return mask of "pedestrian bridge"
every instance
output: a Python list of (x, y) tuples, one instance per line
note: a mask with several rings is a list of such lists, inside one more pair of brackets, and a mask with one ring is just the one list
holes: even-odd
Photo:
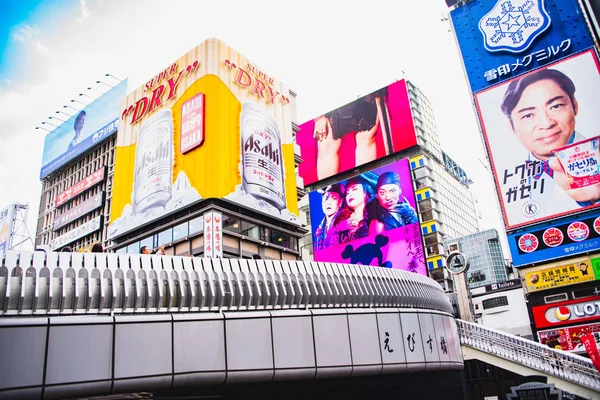
[[(530, 348), (523, 354), (507, 335), (478, 329), (478, 326), (459, 321), (458, 329), (448, 300), (438, 284), (429, 278), (397, 270), (317, 262), (220, 259), (206, 259), (170, 256), (77, 253), (11, 252), (6, 253), (0, 268), (0, 398), (49, 398), (82, 397), (220, 384), (337, 378), (462, 369), (465, 347), (523, 366), (521, 358), (536, 359), (531, 368), (544, 364), (549, 359)], [(542, 373), (560, 375), (560, 382), (571, 385), (584, 394), (600, 391), (598, 376), (589, 360), (555, 351), (563, 369)], [(502, 342), (502, 350), (495, 349)]]

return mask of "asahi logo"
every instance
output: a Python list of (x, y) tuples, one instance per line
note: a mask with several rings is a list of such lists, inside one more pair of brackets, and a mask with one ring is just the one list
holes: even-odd
[(246, 152), (250, 151), (263, 156), (279, 166), (280, 164), (280, 155), (279, 150), (274, 146), (272, 140), (267, 144), (263, 145), (261, 141), (257, 136), (264, 136), (264, 134), (260, 132), (255, 132), (249, 136), (244, 145), (244, 151)]
[(141, 160), (137, 167), (136, 174), (138, 174), (143, 171), (150, 166), (154, 166), (158, 162), (162, 160), (167, 160), (170, 156), (170, 150), (169, 148), (170, 144), (166, 141), (162, 141), (159, 145), (154, 148), (152, 148), (144, 153)]

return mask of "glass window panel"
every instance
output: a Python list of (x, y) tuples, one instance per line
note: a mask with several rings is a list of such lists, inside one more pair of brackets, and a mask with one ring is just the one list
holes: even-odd
[(241, 233), (245, 236), (256, 239), (260, 239), (260, 232), (259, 227), (252, 223), (245, 221), (241, 221)]
[(203, 232), (204, 228), (204, 224), (202, 216), (196, 218), (189, 221), (189, 235), (191, 235)]
[(173, 232), (172, 228), (170, 228), (158, 234), (158, 246), (163, 245), (164, 245), (173, 241)]
[(226, 231), (238, 233), (241, 233), (242, 228), (241, 227), (241, 223), (239, 218), (231, 217), (223, 215), (223, 230)]
[(184, 223), (178, 225), (173, 228), (173, 240), (178, 240), (188, 236), (188, 222), (184, 222)]
[(134, 253), (139, 253), (140, 246), (140, 242), (134, 242), (136, 243), (129, 244), (127, 247), (127, 253), (136, 254)]
[(155, 247), (154, 244), (154, 236), (151, 236), (141, 240), (140, 245), (140, 249), (142, 246), (146, 246), (151, 249)]

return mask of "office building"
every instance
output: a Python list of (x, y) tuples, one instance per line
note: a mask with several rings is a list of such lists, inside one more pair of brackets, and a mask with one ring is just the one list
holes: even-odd
[(500, 283), (508, 280), (507, 270), (505, 258), (501, 247), (498, 233), (495, 228), (461, 237), (445, 240), (443, 244), (446, 252), (461, 251), (469, 261), (470, 265), (466, 277), (470, 289)]

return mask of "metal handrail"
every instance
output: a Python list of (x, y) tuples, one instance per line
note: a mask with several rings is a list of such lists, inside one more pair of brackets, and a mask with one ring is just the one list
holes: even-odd
[(424, 276), (404, 271), (345, 264), (299, 261), (230, 259), (213, 259), (173, 256), (103, 253), (57, 253), (8, 251), (0, 261), (0, 316), (48, 315), (220, 311), (299, 308), (372, 307), (422, 308), (451, 313), (453, 308), (438, 282)]
[(590, 360), (575, 354), (553, 349), (539, 343), (517, 336), (465, 321), (456, 319), (461, 344), (531, 368), (590, 389), (600, 392), (600, 375)]

